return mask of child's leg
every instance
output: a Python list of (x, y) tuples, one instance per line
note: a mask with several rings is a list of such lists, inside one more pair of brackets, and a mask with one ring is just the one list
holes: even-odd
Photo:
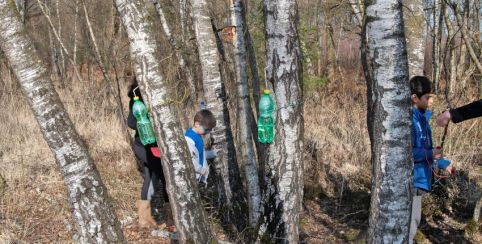
[(416, 234), (418, 226), (419, 226), (421, 220), (422, 202), (422, 197), (423, 191), (420, 190), (416, 188), (415, 187), (413, 196), (411, 218), (410, 228), (409, 239), (409, 243), (413, 243), (413, 240)]
[(143, 169), (144, 180), (143, 185), (141, 191), (141, 200), (150, 200), (149, 192), (149, 188), (151, 183), (151, 172), (149, 168), (145, 165), (144, 164)]

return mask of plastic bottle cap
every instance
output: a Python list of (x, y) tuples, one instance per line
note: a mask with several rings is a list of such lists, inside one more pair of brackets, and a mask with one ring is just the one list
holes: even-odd
[(133, 100), (135, 101), (139, 100), (139, 97), (138, 96), (134, 96)]
[(270, 94), (270, 90), (268, 89), (266, 89), (262, 92), (265, 94)]

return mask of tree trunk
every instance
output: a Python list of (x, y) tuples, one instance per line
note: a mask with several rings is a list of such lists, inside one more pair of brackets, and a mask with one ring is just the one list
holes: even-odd
[[(39, 0), (37, 0), (37, 2), (42, 13), (45, 16), (50, 27), (49, 32), (50, 34), (50, 30), (52, 31), (58, 42), (60, 47), (59, 50), (66, 54), (69, 59), (70, 63), (73, 64), (74, 62), (69, 54), (69, 53), (61, 39), (61, 38), (60, 34), (56, 31), (52, 21), (50, 17), (50, 12), (48, 8)], [(63, 76), (62, 75), (61, 72), (65, 72), (65, 65), (66, 64), (62, 65), (62, 61), (60, 60), (58, 55), (56, 55), (56, 60), (57, 68), (59, 71), (59, 76)], [(76, 66), (73, 65), (73, 69), (79, 81), (83, 81), (78, 70)], [(60, 66), (63, 66), (64, 71), (61, 71), (62, 67)], [(64, 78), (60, 77), (60, 80)]]
[[(77, 58), (77, 44), (78, 18), (78, 0), (75, 0), (74, 5), (75, 3), (75, 9), (74, 24), (73, 49), (72, 53), (73, 53), (72, 61), (73, 68), (76, 68), (77, 66), (77, 62), (76, 64)], [(76, 84), (76, 77), (74, 73), (72, 76), (72, 83), (75, 84)]]
[(241, 160), (244, 164), (246, 178), (248, 191), (249, 223), (250, 227), (255, 227), (258, 221), (260, 214), (260, 202), (261, 198), (257, 167), (256, 156), (254, 149), (251, 124), (253, 119), (249, 96), (247, 71), (246, 62), (246, 40), (245, 36), (246, 32), (245, 9), (242, 0), (231, 0), (231, 15), (232, 25), (236, 27), (235, 35), (233, 40), (235, 53), (236, 69), (237, 104), (237, 122), (239, 130), (238, 133), (238, 148)]
[(302, 208), (303, 184), (303, 98), (301, 53), (298, 32), (299, 19), (298, 18), (297, 5), (295, 0), (264, 0), (266, 39), (266, 79), (273, 85), (277, 110), (275, 114), (275, 141), (269, 145), (268, 156), (265, 167), (265, 183), (263, 195), (263, 221), (260, 228), (260, 233), (264, 241), (270, 241), (275, 240), (279, 243), (299, 243), (299, 215)]
[(57, 81), (59, 80), (59, 76), (58, 61), (57, 49), (54, 41), (52, 36), (52, 32), (50, 28), (48, 30), (49, 45), (50, 51), (50, 63), (51, 67), (50, 76), (52, 80)]
[(470, 56), (472, 60), (475, 64), (480, 74), (481, 72), (482, 74), (482, 65), (477, 56), (472, 46), (471, 41), (469, 38), (468, 30), (464, 24), (459, 12), (455, 9), (454, 8), (455, 16), (459, 26), (461, 27), (462, 37), (465, 44), (469, 52)]
[(356, 18), (356, 22), (360, 27), (363, 25), (364, 11), (364, 5), (361, 0), (349, 0), (349, 4), (350, 4), (354, 14)]
[(246, 37), (246, 45), (248, 58), (252, 79), (253, 101), (254, 99), (255, 108), (256, 114), (255, 112), (256, 117), (259, 116), (259, 109), (257, 105), (259, 104), (261, 90), (260, 92), (260, 82), (258, 66), (256, 58), (256, 53), (254, 48), (252, 39), (248, 29), (247, 27), (245, 31)]
[(7, 185), (6, 181), (2, 175), (0, 173), (0, 197), (2, 197), (7, 187)]
[[(60, 80), (62, 85), (65, 85), (66, 73), (66, 69), (64, 53), (62, 49), (60, 49), (59, 52), (59, 62)], [(56, 15), (58, 24), (58, 31), (57, 29), (59, 45), (63, 45), (62, 42), (62, 25), (60, 17), (59, 2), (59, 0), (56, 0), (55, 7), (56, 11)]]
[(433, 18), (432, 41), (433, 45), (432, 50), (432, 79), (435, 92), (437, 91), (438, 86), (440, 78), (440, 69), (441, 63), (440, 56), (440, 49), (442, 33), (442, 24), (443, 24), (441, 16), (442, 14), (440, 3), (441, 0), (434, 0), (433, 11)]
[(28, 38), (22, 24), (16, 16), (8, 0), (0, 0), (0, 44), (19, 81), (25, 96), (34, 113), (44, 137), (52, 152), (63, 175), (68, 192), (68, 199), (71, 207), (78, 243), (112, 243), (125, 242), (120, 225), (110, 203), (110, 199), (94, 163), (80, 137), (77, 133), (64, 107), (49, 78), (47, 69), (39, 63), (40, 59), (35, 50), (33, 45)]
[(150, 115), (155, 128), (158, 145), (162, 152), (162, 165), (166, 181), (172, 211), (181, 243), (210, 243), (215, 241), (210, 228), (205, 211), (203, 209), (194, 176), (194, 169), (191, 161), (191, 157), (181, 128), (175, 112), (175, 104), (168, 102), (174, 100), (172, 96), (166, 89), (167, 85), (162, 76), (159, 59), (160, 51), (156, 41), (156, 33), (143, 0), (115, 0), (116, 7), (121, 17), (130, 42), (130, 54), (144, 100), (151, 109)]
[(411, 211), (411, 172), (412, 168), (411, 137), (410, 92), (408, 80), (408, 68), (405, 43), (401, 1), (392, 0), (390, 1), (375, 1), (366, 6), (366, 21), (364, 27), (362, 41), (362, 59), (368, 91), (368, 107), (367, 120), (371, 144), (372, 182), (368, 243), (408, 243)]
[(186, 19), (187, 11), (187, 0), (179, 0), (179, 13), (181, 29), (181, 39), (184, 43), (185, 40), (184, 39), (186, 36), (186, 29), (187, 17)]
[(449, 63), (448, 67), (445, 67), (445, 75), (449, 78), (447, 79), (446, 77), (447, 86), (446, 84), (446, 89), (449, 89), (452, 85), (456, 83), (456, 60), (455, 45), (456, 47), (454, 29), (449, 16), (445, 1), (443, 1), (442, 6), (442, 10), (444, 14), (444, 19), (447, 29), (447, 44), (449, 59)]
[[(230, 120), (227, 105), (227, 99), (224, 84), (221, 78), (219, 56), (216, 42), (206, 0), (191, 0), (193, 19), (198, 47), (203, 79), (203, 87), (207, 108), (212, 111), (217, 121), (217, 125), (211, 133), (211, 136), (215, 143), (215, 147), (218, 151), (218, 155), (215, 161), (215, 168), (219, 176), (218, 185), (219, 202), (225, 205), (227, 212), (224, 216), (224, 221), (228, 221), (235, 224), (238, 229), (243, 228), (246, 222), (244, 217), (239, 216), (243, 210), (245, 205), (242, 193), (243, 191), (239, 175), (240, 175), (239, 169), (236, 160), (236, 154), (230, 124)], [(239, 217), (235, 218), (233, 216)]]
[(20, 16), (21, 20), (22, 23), (25, 24), (25, 19), (26, 11), (25, 0), (15, 0), (15, 2), (16, 8)]
[(480, 218), (480, 213), (482, 206), (482, 197), (479, 197), (475, 205), (474, 211), (473, 214), (473, 220), (477, 223), (479, 222)]
[(423, 8), (423, 0), (409, 0), (404, 2), (403, 15), (404, 19), (405, 29), (404, 27), (407, 46), (407, 52), (409, 67), (409, 77), (420, 75), (424, 75), (424, 68), (425, 34), (426, 27)]
[(184, 76), (185, 76), (190, 94), (193, 100), (197, 99), (196, 89), (192, 73), (187, 64), (186, 59), (184, 56), (180, 46), (178, 44), (169, 26), (162, 10), (160, 0), (152, 0), (155, 7), (159, 16), (161, 24), (169, 42), (173, 48)]

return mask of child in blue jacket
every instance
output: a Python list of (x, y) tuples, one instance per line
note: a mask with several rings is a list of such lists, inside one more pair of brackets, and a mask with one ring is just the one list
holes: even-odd
[(207, 186), (207, 181), (209, 174), (209, 166), (206, 160), (214, 158), (218, 155), (215, 150), (205, 150), (203, 136), (206, 136), (216, 125), (216, 120), (212, 112), (206, 109), (202, 109), (195, 114), (194, 119), (193, 127), (186, 130), (185, 134), (185, 138), (187, 142), (191, 155), (195, 171), (195, 176), (197, 181), (204, 183), (205, 186)]
[(432, 82), (427, 78), (423, 76), (415, 76), (410, 81), (411, 97), (413, 106), (412, 109), (412, 135), (413, 171), (413, 179), (414, 185), (411, 222), (410, 231), (410, 242), (412, 242), (421, 219), (422, 199), (422, 195), (427, 192), (431, 191), (432, 185), (432, 170), (439, 169), (445, 169), (451, 173), (450, 161), (442, 158), (442, 150), (433, 148), (431, 128), (429, 124), (429, 120), (432, 114), (431, 108), (432, 106)]

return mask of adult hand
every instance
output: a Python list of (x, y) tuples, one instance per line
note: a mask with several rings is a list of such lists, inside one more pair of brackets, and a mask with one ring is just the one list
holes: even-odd
[(445, 111), (437, 117), (436, 121), (438, 126), (444, 127), (448, 124), (451, 119), (451, 115), (449, 111)]

